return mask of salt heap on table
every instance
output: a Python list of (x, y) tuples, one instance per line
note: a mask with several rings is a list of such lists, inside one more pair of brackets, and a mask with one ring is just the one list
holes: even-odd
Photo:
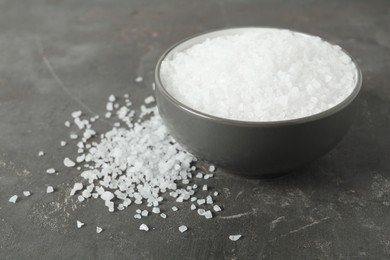
[(161, 65), (161, 76), (162, 82), (170, 94), (184, 104), (196, 110), (219, 117), (244, 121), (273, 121), (286, 120), (308, 116), (324, 111), (338, 104), (350, 95), (356, 84), (357, 76), (357, 70), (350, 57), (343, 52), (339, 46), (329, 44), (318, 37), (293, 32), (288, 30), (272, 29), (253, 29), (253, 31), (208, 39), (181, 52), (174, 53), (172, 57), (164, 60)]

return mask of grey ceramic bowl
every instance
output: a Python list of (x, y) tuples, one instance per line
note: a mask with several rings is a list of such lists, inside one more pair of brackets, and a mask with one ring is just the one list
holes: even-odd
[(163, 60), (172, 56), (174, 52), (179, 52), (203, 41), (207, 38), (234, 34), (256, 28), (235, 28), (209, 32), (186, 39), (176, 44), (167, 50), (158, 61), (155, 72), (156, 94), (157, 103), (162, 119), (173, 137), (189, 151), (199, 158), (204, 159), (238, 174), (265, 177), (275, 176), (305, 165), (329, 152), (339, 142), (349, 129), (356, 109), (356, 99), (361, 89), (362, 79), (361, 71), (355, 64), (357, 71), (357, 84), (352, 93), (342, 102), (328, 110), (311, 116), (291, 120), (267, 122), (252, 122), (232, 120), (212, 116), (193, 109), (183, 104), (171, 96), (165, 88), (160, 77), (160, 67)]

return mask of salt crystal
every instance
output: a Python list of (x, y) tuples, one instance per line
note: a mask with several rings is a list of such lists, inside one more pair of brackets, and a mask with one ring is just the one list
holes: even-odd
[(29, 197), (31, 194), (31, 192), (29, 191), (23, 191), (23, 195), (26, 197)]
[(115, 96), (112, 94), (111, 94), (108, 99), (110, 102), (115, 102), (116, 100)]
[(78, 138), (78, 135), (76, 134), (70, 134), (70, 138), (73, 139), (73, 140)]
[(65, 147), (67, 143), (65, 141), (61, 141), (60, 144), (63, 148), (64, 145)]
[(203, 209), (198, 209), (197, 212), (199, 215), (204, 216), (206, 211)]
[(139, 214), (135, 214), (134, 217), (136, 219), (140, 219), (143, 217)]
[(146, 232), (149, 231), (149, 227), (145, 224), (141, 224), (139, 228), (139, 230), (146, 231)]
[(145, 98), (144, 102), (146, 103), (144, 104), (149, 104), (155, 102), (155, 100), (153, 96), (147, 96), (149, 97)]
[(40, 157), (44, 156), (45, 153), (43, 151), (39, 151), (38, 156)]
[(207, 185), (203, 185), (202, 189), (203, 191), (207, 191), (208, 189)]
[(110, 113), (112, 112), (107, 112), (106, 114), (105, 112), (105, 117), (108, 118), (110, 118), (112, 114)]
[(83, 186), (83, 184), (81, 183), (75, 183), (73, 188), (70, 193), (70, 195), (74, 195), (77, 191), (82, 190)]
[(67, 127), (70, 127), (70, 122), (69, 121), (65, 121), (64, 125)]
[(54, 188), (52, 186), (48, 186), (46, 190), (46, 193), (53, 193), (54, 192)]
[(81, 195), (78, 196), (78, 201), (81, 202), (82, 202), (86, 199)]
[(222, 210), (218, 205), (214, 205), (213, 208), (214, 211), (216, 212), (220, 212)]
[(14, 203), (15, 204), (18, 198), (18, 196), (17, 195), (13, 195), (9, 200), (9, 202)]
[(66, 167), (74, 167), (75, 166), (75, 162), (74, 162), (67, 157), (66, 157), (63, 162)]
[(213, 204), (213, 201), (211, 196), (207, 196), (206, 199), (206, 203), (209, 204)]
[(178, 208), (175, 206), (173, 206), (172, 209), (174, 211), (178, 211)]
[(149, 212), (147, 210), (143, 210), (141, 213), (141, 215), (145, 217), (148, 216)]
[(55, 169), (54, 168), (50, 168), (46, 170), (46, 173), (50, 174), (54, 174), (55, 173)]
[(196, 178), (201, 178), (199, 179), (203, 178), (203, 174), (199, 172), (199, 173), (196, 174)]
[(183, 225), (182, 225), (178, 228), (181, 233), (182, 233), (188, 230), (187, 226)]
[(195, 197), (191, 197), (190, 201), (193, 202), (197, 200), (197, 198)]
[(97, 226), (96, 229), (96, 233), (98, 233), (98, 234), (102, 232), (103, 230), (101, 227)]
[(213, 195), (216, 196), (220, 195), (219, 194), (216, 190)]
[(77, 228), (79, 228), (79, 229), (85, 225), (86, 224), (78, 220), (77, 221)]
[(229, 235), (229, 239), (232, 241), (236, 241), (240, 239), (242, 236), (243, 235), (238, 234), (240, 235)]
[(213, 216), (210, 210), (206, 210), (208, 211), (205, 211), (204, 215), (206, 219), (211, 219)]
[[(209, 38), (175, 53), (162, 61), (160, 75), (165, 88), (174, 98), (186, 105), (198, 111), (218, 117), (244, 121), (280, 121), (304, 117), (319, 113), (338, 104), (351, 94), (356, 85), (357, 79), (357, 71), (356, 67), (347, 54), (343, 52), (339, 46), (333, 45), (317, 37), (282, 29), (275, 29), (257, 28), (249, 31), (232, 33), (227, 35)], [(310, 97), (316, 97), (318, 101), (312, 101)]]
[(156, 207), (153, 207), (152, 212), (156, 214), (159, 214), (160, 212), (160, 208)]
[(210, 165), (209, 168), (209, 172), (214, 172), (215, 170), (215, 166), (214, 165)]
[(140, 77), (136, 77), (135, 81), (138, 83), (143, 81), (143, 78), (139, 76)]
[(81, 116), (82, 114), (82, 112), (80, 111), (76, 111), (72, 113), (72, 117), (75, 118), (77, 118)]
[(198, 205), (202, 205), (205, 204), (206, 200), (204, 199), (198, 199), (197, 202)]
[(190, 207), (191, 210), (195, 210), (196, 208), (196, 207), (193, 203)]

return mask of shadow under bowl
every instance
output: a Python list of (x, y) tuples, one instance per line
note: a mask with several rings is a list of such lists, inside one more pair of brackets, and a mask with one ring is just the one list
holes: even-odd
[(239, 33), (257, 28), (237, 28), (216, 31), (203, 34), (186, 39), (176, 44), (167, 50), (158, 61), (155, 72), (155, 90), (158, 108), (164, 123), (175, 140), (197, 157), (208, 161), (233, 173), (255, 177), (268, 177), (277, 176), (307, 164), (319, 158), (335, 147), (347, 132), (353, 120), (356, 108), (356, 99), (360, 91), (362, 83), (362, 74), (354, 61), (357, 77), (356, 86), (350, 95), (339, 104), (323, 112), (306, 117), (290, 120), (266, 122), (254, 122), (225, 119), (206, 114), (191, 108), (176, 100), (165, 88), (160, 77), (160, 70), (162, 61), (167, 58), (171, 58), (174, 53), (182, 51), (209, 38)]

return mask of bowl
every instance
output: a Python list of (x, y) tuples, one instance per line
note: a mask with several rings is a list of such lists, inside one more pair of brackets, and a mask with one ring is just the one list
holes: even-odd
[(209, 38), (240, 33), (246, 31), (252, 30), (257, 28), (235, 28), (209, 32), (188, 38), (175, 44), (164, 53), (157, 63), (155, 73), (155, 91), (158, 109), (163, 121), (173, 138), (190, 152), (199, 158), (210, 162), (220, 167), (241, 175), (264, 177), (276, 176), (306, 165), (324, 155), (337, 145), (351, 126), (356, 109), (356, 101), (362, 85), (362, 73), (350, 55), (346, 54), (350, 56), (356, 67), (357, 81), (355, 88), (347, 98), (335, 106), (320, 113), (305, 117), (289, 120), (265, 122), (240, 121), (221, 118), (206, 114), (191, 108), (175, 99), (166, 89), (160, 77), (160, 68), (163, 60), (171, 57), (176, 52), (182, 51)]

